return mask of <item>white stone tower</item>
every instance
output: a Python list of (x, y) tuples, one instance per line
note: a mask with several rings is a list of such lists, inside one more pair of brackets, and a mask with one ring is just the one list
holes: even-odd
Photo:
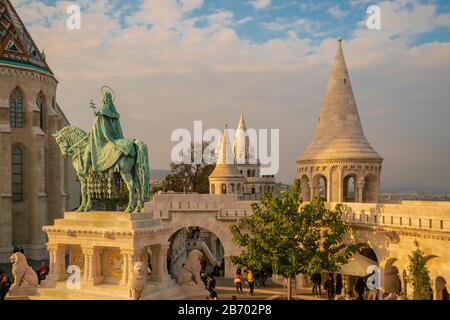
[(342, 50), (342, 39), (339, 39), (337, 52), (334, 61), (314, 138), (306, 150), (297, 161), (297, 174), (302, 183), (302, 196), (305, 201), (309, 201), (314, 197), (320, 197), (332, 202), (379, 202), (381, 170), (383, 158), (374, 150), (365, 137)]
[(265, 193), (274, 192), (275, 179), (274, 176), (261, 176), (261, 164), (256, 153), (257, 146), (250, 140), (243, 114), (241, 114), (240, 120), (237, 128), (233, 146), (234, 155), (237, 166), (240, 173), (245, 179), (243, 194), (248, 195), (254, 195), (254, 198), (259, 198)]
[(209, 178), (210, 184), (210, 194), (243, 194), (243, 187), (245, 180), (243, 176), (241, 175), (235, 162), (231, 145), (228, 140), (227, 128), (226, 126), (221, 142), (216, 166)]

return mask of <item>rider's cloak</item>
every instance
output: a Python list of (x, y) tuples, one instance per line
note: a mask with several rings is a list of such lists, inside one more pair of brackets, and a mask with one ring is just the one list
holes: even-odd
[(133, 149), (133, 144), (131, 140), (124, 139), (120, 123), (120, 116), (114, 105), (111, 94), (108, 91), (103, 98), (103, 105), (96, 113), (93, 126), (90, 135), (91, 160), (92, 164), (91, 169), (96, 172), (100, 171), (104, 171), (112, 167), (118, 160), (122, 154), (129, 155)]

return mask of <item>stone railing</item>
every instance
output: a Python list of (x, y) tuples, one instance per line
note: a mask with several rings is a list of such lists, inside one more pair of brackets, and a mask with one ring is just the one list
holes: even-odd
[[(450, 232), (450, 203), (416, 202), (409, 202), (405, 201), (399, 204), (371, 204), (349, 203), (344, 203), (344, 210), (343, 219), (348, 223), (354, 225), (362, 225), (381, 226), (408, 229), (419, 229), (436, 231), (441, 232)], [(330, 207), (334, 207), (337, 203), (332, 203)]]

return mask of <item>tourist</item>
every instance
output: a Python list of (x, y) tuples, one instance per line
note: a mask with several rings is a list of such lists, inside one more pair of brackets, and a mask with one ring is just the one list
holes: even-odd
[(6, 271), (4, 269), (0, 269), (0, 300), (5, 300), (5, 298), (10, 288), (12, 283), (11, 282)]
[(314, 295), (319, 298), (321, 297), (321, 285), (322, 279), (320, 273), (315, 273), (311, 276), (311, 280), (313, 284), (313, 288), (312, 291), (313, 295)]
[(324, 287), (324, 288), (327, 292), (327, 294), (328, 300), (332, 300), (334, 299), (335, 291), (335, 287), (334, 280), (332, 274), (330, 274), (327, 281), (325, 282)]
[(449, 293), (446, 287), (444, 287), (444, 289), (442, 291), (442, 300), (448, 301), (449, 299)]
[(338, 274), (336, 278), (336, 295), (341, 295), (342, 293), (343, 283), (342, 279), (342, 275), (340, 274)]
[(225, 260), (226, 259), (222, 258), (220, 264), (220, 276), (223, 277), (225, 276)]
[(39, 283), (40, 284), (43, 279), (44, 281), (46, 277), (49, 273), (49, 269), (48, 266), (47, 266), (45, 261), (42, 261), (40, 267), (37, 272), (38, 279)]
[(220, 274), (220, 269), (219, 264), (216, 263), (213, 268), (212, 274), (214, 277), (218, 277)]
[(263, 270), (261, 272), (261, 277), (260, 282), (261, 280), (261, 286), (265, 288), (266, 284), (265, 286), (265, 283), (268, 277), (266, 272), (267, 271)]
[(363, 278), (358, 278), (358, 279), (355, 286), (355, 291), (357, 292), (358, 296), (358, 300), (364, 300), (363, 294), (364, 294), (366, 287), (366, 286), (365, 282)]
[(200, 273), (200, 277), (205, 287), (205, 290), (208, 290), (208, 279), (204, 271), (202, 270)]
[(219, 300), (219, 298), (217, 292), (214, 290), (213, 289), (210, 293), (209, 300)]
[(238, 298), (234, 295), (233, 295), (231, 300), (236, 301), (237, 299)]
[(208, 275), (207, 290), (210, 292), (214, 291), (214, 290), (216, 286), (216, 281), (212, 275), (210, 274)]
[(249, 293), (252, 297), (254, 293), (254, 281), (255, 281), (253, 273), (249, 268), (246, 272), (246, 280), (248, 284), (249, 288)]
[(236, 271), (236, 272), (234, 275), (234, 284), (236, 288), (236, 291), (238, 295), (243, 294), (242, 283), (242, 273), (240, 268), (239, 267)]

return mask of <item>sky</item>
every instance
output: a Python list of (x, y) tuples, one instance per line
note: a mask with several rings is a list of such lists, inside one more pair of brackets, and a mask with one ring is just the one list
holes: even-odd
[[(386, 1), (364, 0), (335, 1), (281, 0), (105, 0), (91, 1), (11, 0), (38, 46), (45, 50), (47, 61), (59, 81), (57, 101), (72, 124), (89, 131), (94, 117), (88, 103), (93, 99), (99, 105), (101, 87), (107, 84), (113, 88), (117, 96), (116, 102), (125, 136), (141, 139), (149, 145), (151, 168), (168, 169), (172, 149), (176, 143), (170, 140), (172, 132), (179, 128), (193, 129), (195, 120), (202, 120), (204, 128), (236, 127), (243, 111), (249, 129), (280, 129), (280, 170), (276, 180), (287, 183), (295, 179), (296, 160), (305, 150), (313, 136), (337, 44), (336, 39), (342, 36), (344, 51), (366, 137), (383, 159), (382, 186), (389, 187), (412, 185), (450, 189), (450, 0), (429, 1), (409, 0)], [(74, 4), (81, 7), (81, 29), (71, 30), (66, 27), (67, 7)], [(379, 5), (381, 16), (381, 30), (369, 30), (366, 25), (368, 6)]]

